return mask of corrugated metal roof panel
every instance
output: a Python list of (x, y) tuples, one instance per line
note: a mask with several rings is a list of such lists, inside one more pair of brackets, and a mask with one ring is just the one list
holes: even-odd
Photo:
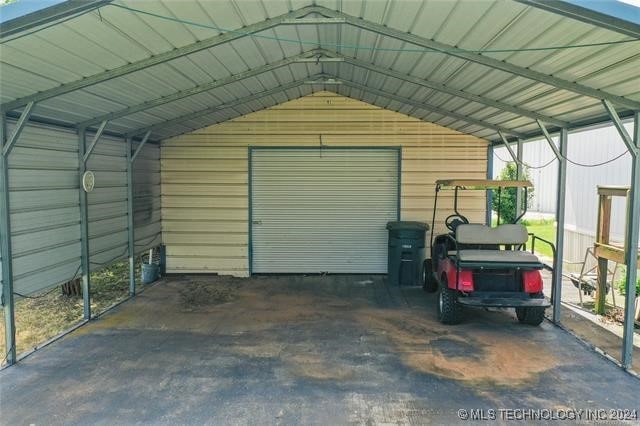
[[(98, 115), (141, 103), (250, 69), (320, 46), (384, 67), (446, 84), (451, 87), (542, 112), (560, 114), (579, 121), (603, 114), (588, 106), (591, 98), (580, 96), (540, 83), (443, 54), (425, 51), (399, 52), (403, 48), (416, 50), (416, 46), (344, 24), (324, 25), (286, 25), (264, 31), (257, 37), (247, 37), (120, 77), (44, 102), (35, 110), (38, 116), (75, 123)], [(3, 44), (2, 83), (2, 102), (29, 95), (216, 36), (220, 31), (214, 28), (239, 29), (312, 3), (306, 0), (290, 2), (284, 0), (235, 2), (225, 0), (179, 3), (164, 1), (142, 3), (119, 0), (110, 5), (27, 36), (8, 40)], [(519, 48), (623, 40), (625, 36), (517, 3), (500, 1), (416, 2), (401, 3), (327, 0), (316, 4), (396, 29), (468, 49)], [(195, 95), (191, 101), (181, 100), (128, 118), (124, 117), (109, 126), (110, 130), (131, 131), (141, 124), (195, 110), (219, 101), (226, 102), (322, 72), (327, 72), (352, 81), (449, 108), (460, 108), (476, 117), (494, 115), (494, 110), (473, 112), (475, 105), (450, 95), (432, 93), (381, 75), (343, 64), (309, 64), (288, 66), (205, 95)], [(638, 67), (640, 62), (640, 47), (637, 43), (614, 46), (525, 52), (483, 53), (488, 56), (599, 89), (640, 100)], [(118, 4), (168, 17), (164, 19), (123, 9)], [(502, 114), (498, 119), (513, 125), (521, 122)], [(175, 21), (181, 19), (205, 25), (210, 29)], [(355, 92), (372, 103), (379, 97)], [(388, 99), (378, 102), (382, 105), (391, 105)], [(378, 51), (353, 45), (384, 49)]]

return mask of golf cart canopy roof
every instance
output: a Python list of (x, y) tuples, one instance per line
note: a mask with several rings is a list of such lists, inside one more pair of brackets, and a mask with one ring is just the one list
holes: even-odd
[(527, 180), (495, 180), (473, 179), (445, 179), (445, 180), (436, 180), (436, 186), (441, 189), (453, 189), (457, 187), (467, 189), (479, 189), (502, 188), (508, 187), (509, 188), (524, 188), (533, 187), (532, 183)]

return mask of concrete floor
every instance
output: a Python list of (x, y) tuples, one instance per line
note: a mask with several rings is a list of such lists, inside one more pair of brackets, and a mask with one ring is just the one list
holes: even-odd
[(465, 423), (457, 415), (459, 409), (639, 409), (640, 381), (590, 351), (569, 335), (547, 323), (540, 327), (521, 326), (510, 311), (467, 311), (465, 324), (445, 327), (435, 320), (435, 295), (426, 295), (420, 288), (388, 289), (381, 277), (351, 276), (298, 277), (289, 276), (236, 279), (221, 277), (184, 276), (165, 279), (127, 303), (0, 373), (0, 423), (5, 424), (300, 424), (381, 424)]

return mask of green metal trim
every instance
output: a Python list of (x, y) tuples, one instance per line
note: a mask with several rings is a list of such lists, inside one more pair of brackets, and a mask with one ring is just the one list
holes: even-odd
[(8, 156), (15, 145), (28, 121), (32, 113), (35, 103), (31, 101), (25, 108), (22, 112), (11, 134), (7, 140), (3, 145), (2, 151), (2, 155)]
[[(523, 154), (524, 156), (523, 147), (523, 143), (522, 139), (517, 138), (517, 154), (516, 171), (517, 175), (516, 180), (523, 180)], [(523, 210), (523, 199), (526, 199), (526, 195), (522, 193), (527, 191), (527, 188), (516, 188), (516, 218), (521, 218), (527, 210)]]
[[(109, 123), (106, 120), (101, 123), (99, 127), (95, 133), (91, 143), (84, 154), (82, 160), (86, 163), (87, 159), (88, 160), (100, 139), (106, 126)], [(86, 127), (82, 126), (80, 128), (84, 129), (86, 134)]]
[(562, 129), (560, 134), (559, 145), (559, 152), (561, 157), (558, 160), (558, 166), (556, 210), (556, 229), (561, 232), (556, 232), (556, 245), (553, 269), (553, 281), (552, 285), (553, 305), (553, 315), (552, 319), (555, 324), (561, 322), (561, 306), (562, 292), (564, 244), (565, 213), (566, 207), (566, 190), (567, 162), (566, 158), (568, 150), (568, 129)]
[(147, 142), (151, 134), (151, 131), (147, 131), (140, 142), (137, 148), (133, 154), (131, 158), (131, 162), (134, 163), (137, 157)]
[[(486, 190), (486, 202), (485, 223), (487, 226), (491, 226), (492, 218), (493, 190)], [(494, 147), (491, 145), (487, 145), (487, 171), (486, 176), (489, 180), (493, 179), (493, 173), (494, 169), (493, 165)]]
[(129, 274), (129, 296), (135, 296), (136, 292), (135, 265), (135, 239), (134, 206), (133, 170), (132, 151), (132, 138), (127, 138), (126, 141), (127, 163), (127, 212), (128, 252)]
[[(91, 291), (90, 272), (91, 266), (90, 262), (89, 239), (89, 234), (88, 229), (89, 225), (88, 210), (88, 196), (79, 181), (78, 187), (80, 218), (81, 244), (81, 267), (83, 302), (83, 316), (85, 321), (91, 319)], [(83, 128), (78, 130), (78, 150), (79, 172), (79, 179), (81, 179), (86, 170), (86, 129)]]
[(401, 205), (402, 181), (402, 145), (400, 145), (396, 147), (393, 147), (397, 149), (397, 169), (398, 167), (397, 174), (397, 213), (396, 218), (399, 222), (401, 219), (401, 214), (402, 210)]
[[(503, 143), (505, 147), (509, 153), (513, 161), (517, 164), (518, 159), (516, 154), (514, 152), (510, 145), (510, 143), (501, 131), (498, 131), (498, 134), (503, 142)], [(518, 137), (517, 141), (521, 140)]]
[[(31, 123), (49, 126), (60, 129), (70, 130), (75, 132), (80, 128), (77, 125), (67, 122), (59, 120), (37, 116), (32, 114), (30, 118)], [(104, 130), (103, 135), (121, 139), (122, 139), (126, 136), (123, 133), (106, 130)], [(15, 120), (19, 119), (20, 115), (15, 112), (16, 111), (6, 112), (6, 117)], [(150, 144), (158, 145), (160, 141), (154, 140), (150, 140)], [(140, 138), (133, 138), (135, 140)]]
[(625, 238), (627, 249), (625, 255), (625, 260), (627, 273), (625, 287), (626, 292), (625, 305), (625, 316), (623, 333), (622, 364), (624, 368), (628, 369), (632, 368), (633, 348), (636, 293), (636, 289), (638, 262), (635, 248), (637, 248), (639, 243), (640, 225), (640, 152), (640, 110), (634, 114), (634, 124), (633, 143), (636, 148), (636, 152), (632, 154), (632, 170), (631, 183), (628, 195), (626, 221), (627, 219), (627, 228)]
[(248, 149), (248, 209), (249, 207), (248, 216), (248, 269), (250, 277), (253, 273), (253, 248), (252, 225), (253, 218), (252, 185), (252, 154), (255, 147), (249, 146)]
[(537, 123), (540, 129), (542, 134), (546, 140), (558, 160), (562, 160), (563, 157), (558, 148), (553, 141), (545, 125), (541, 121), (537, 120)]
[[(4, 308), (5, 326), (5, 339), (7, 351), (6, 356), (7, 363), (12, 366), (16, 361), (15, 308), (13, 289), (12, 255), (11, 238), (9, 184), (9, 173), (8, 156), (0, 154), (0, 249), (2, 256), (2, 294), (1, 303)], [(0, 148), (3, 148), (6, 142), (6, 119), (3, 113), (0, 117)], [(4, 150), (0, 149), (0, 153)], [(0, 355), (4, 358), (4, 354)]]
[(614, 107), (610, 102), (605, 99), (602, 102), (610, 117), (612, 122), (629, 151), (637, 155), (639, 154), (638, 148), (634, 142), (632, 137), (628, 133)]

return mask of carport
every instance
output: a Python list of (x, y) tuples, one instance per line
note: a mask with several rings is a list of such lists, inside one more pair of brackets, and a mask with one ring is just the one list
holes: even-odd
[[(580, 6), (576, 2), (500, 1), (402, 2), (194, 1), (190, 2), (55, 1), (17, 2), (1, 9), (1, 101), (0, 223), (2, 287), (9, 364), (16, 363), (14, 313), (15, 298), (34, 294), (82, 275), (85, 321), (92, 320), (90, 271), (126, 256), (130, 263), (130, 295), (135, 296), (134, 256), (161, 243), (166, 248), (167, 268), (172, 273), (214, 273), (246, 277), (255, 272), (385, 272), (363, 261), (351, 271), (338, 262), (292, 269), (286, 264), (270, 270), (275, 261), (301, 252), (297, 246), (270, 259), (263, 249), (285, 243), (271, 239), (278, 229), (254, 230), (261, 222), (251, 215), (286, 195), (255, 177), (308, 160), (303, 151), (311, 149), (329, 158), (348, 156), (348, 161), (395, 173), (385, 193), (372, 193), (382, 219), (428, 220), (434, 180), (440, 177), (491, 177), (492, 148), (543, 136), (554, 149), (559, 169), (557, 228), (564, 229), (564, 184), (570, 131), (613, 121), (633, 158), (627, 247), (637, 247), (640, 224), (640, 21), (637, 7), (618, 2)], [(635, 289), (637, 256), (627, 249), (626, 312), (621, 364), (628, 369), (632, 361)], [(559, 232), (557, 242), (552, 321), (561, 324), (560, 287), (563, 238)], [(470, 200), (476, 221), (490, 220), (489, 198)], [(621, 122), (633, 117), (635, 133), (628, 135)], [(88, 171), (93, 172), (94, 191), (84, 191)], [(522, 163), (521, 149), (509, 150), (515, 161)], [(301, 223), (299, 229), (314, 234), (309, 224)], [(381, 255), (373, 249), (367, 260)]]

